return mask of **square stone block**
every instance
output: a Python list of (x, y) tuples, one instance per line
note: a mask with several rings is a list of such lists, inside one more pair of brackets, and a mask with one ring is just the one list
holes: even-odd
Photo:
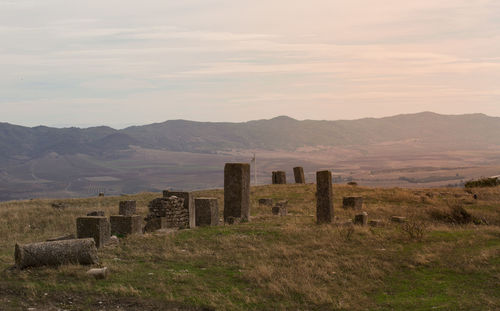
[(218, 226), (219, 222), (218, 202), (216, 198), (195, 198), (195, 210), (196, 226)]
[(119, 235), (124, 236), (132, 234), (142, 234), (142, 220), (141, 216), (137, 215), (128, 216), (120, 215), (115, 215), (111, 216), (110, 215), (111, 231), (112, 235)]
[(333, 199), (332, 176), (331, 171), (319, 171), (316, 173), (317, 185), (317, 206), (316, 210), (317, 222), (318, 224), (327, 223), (331, 223), (334, 215), (333, 204)]
[(77, 233), (77, 239), (88, 238), (93, 238), (97, 247), (99, 248), (107, 243), (110, 237), (110, 225), (107, 218), (102, 216), (88, 216), (84, 217), (79, 217), (76, 219)]
[(146, 224), (144, 228), (144, 232), (153, 232), (158, 230), (167, 228), (167, 218), (165, 217), (157, 217), (153, 218), (147, 219)]

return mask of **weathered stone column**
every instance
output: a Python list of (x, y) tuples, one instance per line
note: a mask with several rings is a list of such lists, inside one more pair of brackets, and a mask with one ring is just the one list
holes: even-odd
[(327, 223), (331, 223), (334, 215), (333, 204), (332, 175), (330, 171), (319, 171), (316, 173), (317, 185), (317, 224)]
[(272, 184), (286, 184), (286, 173), (283, 171), (273, 171), (272, 174)]
[(303, 167), (294, 167), (293, 169), (294, 173), (295, 181), (297, 184), (305, 184), (305, 179)]
[(228, 217), (239, 218), (244, 221), (248, 221), (250, 213), (250, 164), (246, 163), (226, 163), (224, 170), (224, 220), (226, 221)]

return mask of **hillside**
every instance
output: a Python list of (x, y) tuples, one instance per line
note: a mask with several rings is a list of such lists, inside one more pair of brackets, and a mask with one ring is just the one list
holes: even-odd
[(372, 118), (348, 121), (300, 121), (284, 116), (268, 120), (259, 120), (240, 123), (199, 122), (176, 120), (118, 130), (103, 126), (84, 129), (74, 128), (24, 127), (0, 122), (0, 200), (46, 197), (75, 197), (95, 194), (99, 191), (114, 194), (154, 191), (169, 187), (180, 189), (199, 189), (222, 186), (222, 175), (218, 173), (225, 162), (236, 161), (248, 162), (254, 152), (259, 156), (259, 183), (269, 183), (270, 172), (277, 169), (288, 170), (297, 165), (303, 165), (309, 175), (320, 169), (334, 169), (342, 182), (355, 179), (367, 185), (388, 186), (428, 186), (459, 185), (468, 179), (500, 174), (500, 118), (478, 114), (450, 116), (427, 112), (376, 119)]
[[(315, 225), (315, 185), (277, 185), (251, 187), (251, 222), (242, 224), (199, 228), (168, 233), (158, 233), (122, 238), (117, 247), (106, 247), (99, 250), (100, 265), (108, 267), (111, 276), (105, 280), (94, 280), (85, 275), (89, 267), (68, 265), (57, 268), (40, 268), (18, 271), (9, 269), (14, 263), (14, 243), (29, 243), (75, 232), (75, 217), (94, 210), (104, 210), (107, 216), (117, 213), (119, 200), (137, 200), (139, 215), (146, 216), (148, 202), (161, 194), (147, 193), (130, 196), (57, 200), (37, 200), (0, 203), (0, 309), (15, 310), (32, 308), (48, 310), (332, 310), (496, 310), (500, 308), (499, 276), (500, 270), (500, 187), (476, 189), (383, 189), (364, 187), (334, 186), (334, 201), (336, 221), (340, 223), (353, 217), (355, 211), (340, 208), (342, 196), (363, 196), (369, 219), (383, 219), (383, 226), (375, 227), (324, 225)], [(258, 198), (289, 199), (289, 215), (285, 217), (273, 216), (269, 207), (258, 207)], [(456, 218), (448, 206), (463, 206), (480, 224), (454, 222)], [(222, 190), (195, 191), (195, 196), (217, 197), (222, 215)], [(408, 216), (410, 227), (388, 221), (393, 215)], [(68, 207), (63, 210), (51, 208), (53, 202), (62, 202)], [(422, 237), (409, 235), (418, 230), (424, 232)], [(451, 218), (436, 217), (441, 214)]]
[[(115, 130), (108, 127), (97, 127), (84, 129), (74, 128), (59, 129), (40, 126), (32, 128), (0, 123), (0, 156), (7, 159), (23, 156), (33, 158), (52, 152), (64, 155), (81, 153), (91, 155), (101, 152), (127, 149), (129, 144), (146, 148), (193, 152), (212, 152), (236, 149), (293, 150), (306, 146), (345, 146), (381, 143), (413, 139), (429, 143), (441, 143), (446, 145), (481, 146), (492, 144), (500, 145), (500, 135), (493, 135), (500, 132), (500, 118), (478, 114), (453, 116), (424, 112), (424, 113), (404, 115), (377, 119), (372, 118), (348, 121), (316, 121), (310, 120), (300, 121), (284, 116), (278, 117), (268, 120), (260, 120), (241, 123), (198, 122), (181, 120), (173, 120), (151, 125), (135, 126), (120, 130)], [(120, 143), (108, 144), (119, 138)]]

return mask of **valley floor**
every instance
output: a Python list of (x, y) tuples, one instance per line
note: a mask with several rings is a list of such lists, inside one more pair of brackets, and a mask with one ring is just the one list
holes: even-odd
[[(251, 221), (247, 223), (133, 236), (121, 239), (119, 246), (99, 249), (100, 263), (111, 271), (106, 280), (92, 280), (84, 274), (89, 268), (84, 266), (66, 265), (58, 268), (12, 269), (15, 243), (30, 243), (75, 232), (75, 218), (94, 210), (104, 210), (107, 216), (117, 213), (119, 200), (137, 200), (139, 214), (146, 216), (148, 202), (161, 194), (149, 193), (127, 196), (82, 199), (17, 201), (0, 203), (0, 310), (23, 310), (30, 308), (42, 310), (268, 310), (500, 310), (500, 187), (467, 190), (457, 188), (413, 189), (334, 186), (336, 223), (352, 218), (356, 212), (341, 208), (342, 196), (364, 196), (364, 208), (370, 219), (382, 219), (385, 225), (378, 227), (315, 225), (315, 184), (301, 185), (275, 185), (251, 187)], [(269, 207), (258, 207), (258, 198), (285, 199), (289, 201), (289, 214), (285, 217), (273, 216)], [(196, 191), (195, 196), (210, 196), (219, 198), (219, 208), (223, 209), (223, 190)], [(408, 221), (407, 225), (389, 222), (392, 215), (406, 216)], [(455, 213), (461, 206), (473, 217), (473, 221)], [(62, 210), (52, 208), (51, 204), (57, 201), (69, 206)]]

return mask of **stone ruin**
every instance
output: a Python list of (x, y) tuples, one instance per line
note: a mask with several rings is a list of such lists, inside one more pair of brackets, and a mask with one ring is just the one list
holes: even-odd
[(272, 184), (286, 184), (286, 173), (283, 171), (273, 171), (272, 174)]
[(77, 235), (77, 239), (88, 238), (93, 238), (95, 242), (96, 247), (99, 248), (105, 245), (111, 236), (110, 231), (110, 224), (107, 218), (103, 216), (88, 216), (84, 217), (79, 217), (76, 219)]
[(120, 201), (119, 204), (119, 215), (128, 216), (136, 215), (136, 201), (130, 200), (126, 201)]
[(316, 173), (317, 185), (317, 194), (316, 192), (317, 200), (317, 209), (316, 207), (317, 222), (318, 224), (327, 223), (331, 223), (334, 215), (333, 204), (333, 199), (332, 176), (331, 171), (319, 171)]
[[(154, 224), (160, 225), (164, 224), (168, 228), (174, 228), (183, 229), (190, 228), (190, 215), (189, 210), (186, 206), (183, 198), (173, 196), (168, 197), (158, 198), (151, 201), (148, 206), (149, 212), (148, 216), (145, 219), (147, 223), (146, 228), (152, 228)], [(164, 218), (164, 220), (158, 220), (158, 218)]]
[(283, 200), (278, 202), (277, 202), (275, 206), (272, 207), (272, 214), (275, 215), (283, 216), (287, 216), (287, 208), (288, 202), (287, 200)]
[(195, 204), (196, 226), (216, 226), (219, 224), (219, 220), (218, 203), (217, 198), (195, 198)]
[(195, 223), (195, 211), (194, 200), (192, 194), (189, 192), (176, 191), (164, 190), (163, 193), (163, 197), (165, 198), (173, 196), (179, 197), (184, 199), (184, 208), (188, 210), (189, 214), (189, 228), (193, 228), (196, 226)]
[(368, 214), (365, 212), (361, 212), (363, 213), (356, 214), (354, 218), (354, 224), (358, 225), (362, 225), (363, 226), (367, 225), (368, 221)]
[(305, 179), (303, 167), (294, 167), (293, 169), (295, 181), (295, 183), (300, 184), (305, 184)]
[(124, 236), (134, 234), (142, 234), (142, 217), (138, 215), (132, 215), (128, 216), (122, 215), (111, 215), (110, 218), (111, 230), (111, 234), (118, 236)]
[(105, 212), (103, 211), (94, 211), (87, 213), (86, 216), (105, 216)]
[(363, 198), (361, 197), (344, 197), (343, 200), (343, 207), (344, 209), (348, 209), (350, 208), (356, 210), (361, 210), (363, 205)]
[(244, 221), (249, 221), (250, 213), (250, 164), (246, 163), (226, 163), (224, 170), (224, 221), (228, 223), (232, 221), (235, 223), (239, 220)]

